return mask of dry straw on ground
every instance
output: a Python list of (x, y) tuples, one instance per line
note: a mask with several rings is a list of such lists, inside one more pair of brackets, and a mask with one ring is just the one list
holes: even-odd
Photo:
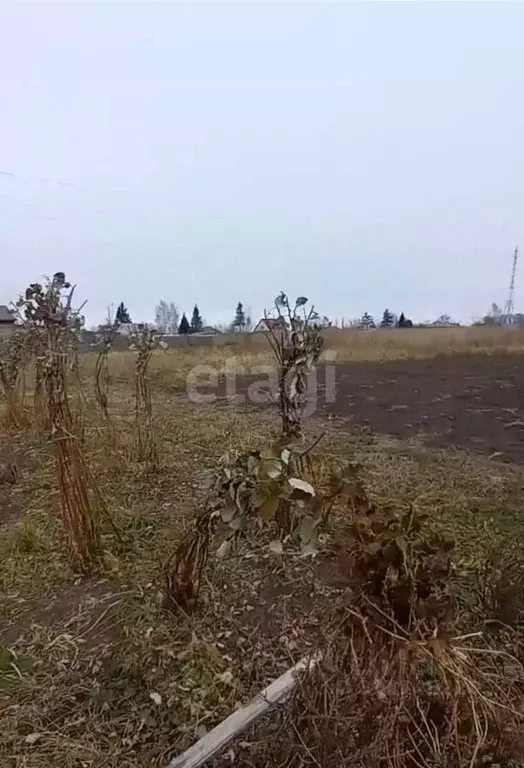
[[(335, 504), (315, 560), (304, 559), (295, 541), (287, 540), (285, 557), (270, 548), (272, 533), (235, 541), (229, 558), (216, 558), (219, 539), (212, 538), (198, 603), (191, 617), (161, 609), (159, 569), (180, 543), (187, 525), (206, 498), (199, 482), (203, 466), (215, 466), (221, 455), (242, 445), (247, 453), (268, 444), (281, 423), (271, 410), (189, 404), (182, 393), (187, 372), (196, 361), (221, 366), (232, 357), (248, 369), (267, 358), (267, 352), (232, 347), (228, 349), (153, 352), (148, 370), (156, 440), (161, 461), (153, 480), (127, 448), (134, 441), (134, 352), (110, 355), (111, 396), (108, 409), (119, 440), (113, 442), (94, 396), (94, 354), (79, 357), (85, 396), (82, 414), (85, 427), (84, 453), (121, 535), (117, 540), (110, 529), (102, 543), (112, 551), (99, 578), (80, 579), (69, 561), (57, 509), (60, 503), (54, 459), (42, 431), (9, 428), (1, 423), (2, 463), (16, 462), (17, 476), (0, 485), (0, 585), (4, 596), (0, 608), (0, 764), (18, 768), (81, 767), (164, 768), (168, 762), (306, 653), (322, 646), (328, 660), (296, 700), (286, 742), (275, 730), (278, 718), (232, 747), (236, 765), (331, 765), (341, 744), (351, 745), (364, 761), (364, 743), (356, 743), (355, 706), (375, 715), (376, 732), (362, 731), (374, 767), (381, 760), (406, 760), (413, 736), (426, 764), (440, 747), (432, 766), (455, 768), (457, 743), (461, 750), (461, 765), (470, 767), (473, 752), (508, 766), (513, 746), (502, 732), (499, 753), (493, 749), (502, 711), (505, 725), (513, 727), (520, 703), (521, 605), (512, 602), (516, 579), (507, 579), (509, 564), (498, 557), (524, 535), (521, 510), (523, 467), (477, 456), (428, 450), (418, 443), (397, 442), (335, 427), (320, 415), (305, 427), (306, 447), (326, 429), (328, 433), (315, 450), (329, 462), (359, 458), (367, 492), (378, 509), (390, 507), (397, 517), (414, 507), (418, 514), (427, 513), (427, 532), (454, 537), (453, 565), (446, 577), (454, 608), (435, 635), (433, 624), (406, 626), (390, 615), (389, 605), (361, 588), (362, 600), (356, 602), (350, 578), (347, 512)], [(452, 332), (371, 332), (338, 353), (350, 357), (424, 356), (446, 351)], [(472, 336), (458, 328), (451, 350), (517, 351), (523, 342), (519, 331), (471, 329)], [(459, 722), (470, 721), (457, 738), (429, 701), (441, 697), (447, 705), (451, 690)], [(422, 706), (417, 728), (393, 709), (396, 701), (409, 713)], [(383, 753), (377, 732), (390, 744), (394, 732), (406, 749)], [(75, 405), (79, 382), (69, 374), (71, 404)], [(268, 751), (278, 737), (293, 753)], [(338, 745), (329, 740), (327, 723), (337, 729)], [(361, 681), (349, 690), (348, 675)], [(350, 642), (359, 650), (356, 665)]]

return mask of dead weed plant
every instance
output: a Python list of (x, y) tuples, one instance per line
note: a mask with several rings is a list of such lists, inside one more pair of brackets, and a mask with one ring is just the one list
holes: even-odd
[(460, 768), (491, 764), (514, 757), (523, 723), (524, 669), (515, 655), (482, 630), (471, 626), (460, 613), (450, 591), (450, 577), (452, 542), (430, 531), (424, 518), (410, 510), (402, 516), (389, 509), (378, 509), (364, 497), (352, 496), (350, 507), (352, 515), (344, 543), (338, 546), (339, 566), (345, 578), (346, 590), (324, 632), (321, 663), (302, 679), (287, 722), (290, 735), (282, 747), (291, 766), (415, 768)]
[(19, 428), (27, 422), (27, 415), (24, 408), (25, 390), (25, 370), (28, 360), (28, 335), (21, 329), (17, 329), (10, 337), (0, 344), (0, 382), (6, 406), (6, 419), (8, 425)]
[(36, 341), (35, 346), (41, 354), (40, 364), (45, 383), (51, 440), (55, 448), (64, 525), (73, 562), (80, 571), (88, 572), (100, 562), (101, 553), (100, 516), (98, 491), (93, 497), (89, 487), (93, 482), (89, 474), (79, 438), (75, 430), (75, 421), (71, 410), (68, 389), (68, 372), (77, 332), (81, 325), (80, 310), (72, 310), (72, 301), (74, 290), (66, 281), (64, 273), (58, 273), (43, 287), (39, 284), (31, 284), (17, 303), (27, 331)]

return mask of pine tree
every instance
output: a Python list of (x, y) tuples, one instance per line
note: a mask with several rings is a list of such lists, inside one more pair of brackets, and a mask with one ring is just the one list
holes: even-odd
[(116, 314), (115, 319), (118, 324), (128, 324), (132, 323), (131, 318), (127, 309), (122, 301), (118, 306)]
[(373, 318), (370, 314), (366, 312), (362, 317), (360, 323), (361, 328), (369, 329), (377, 327)]
[(197, 305), (195, 304), (192, 316), (190, 327), (190, 333), (198, 333), (202, 330), (203, 326), (203, 320), (201, 316)]
[(239, 302), (236, 309), (235, 317), (232, 324), (232, 330), (239, 332), (245, 332), (247, 322), (245, 313), (243, 307), (243, 303)]
[(178, 329), (178, 333), (182, 335), (186, 335), (190, 333), (191, 329), (185, 313), (183, 313)]
[(408, 318), (407, 319), (402, 311), (401, 314), (396, 324), (397, 328), (409, 328), (413, 327), (413, 325), (412, 321)]
[(394, 318), (391, 312), (386, 308), (383, 313), (383, 317), (380, 324), (382, 328), (391, 328), (394, 322)]

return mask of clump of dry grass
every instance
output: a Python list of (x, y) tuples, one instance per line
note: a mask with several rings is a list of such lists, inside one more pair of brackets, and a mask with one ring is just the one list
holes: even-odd
[(452, 542), (428, 530), (423, 519), (411, 509), (402, 517), (387, 509), (377, 509), (360, 490), (352, 499), (353, 513), (344, 541), (337, 547), (339, 562), (345, 581), (345, 592), (324, 631), (320, 663), (302, 680), (285, 724), (289, 735), (276, 751), (270, 748), (263, 757), (270, 763), (285, 754), (288, 766), (424, 768), (479, 765), (514, 757), (523, 723), (524, 669), (514, 652), (519, 646), (516, 638), (510, 646), (496, 641), (481, 628), (472, 627), (460, 613), (450, 588)]
[(339, 331), (326, 330), (325, 335), (325, 348), (337, 351), (337, 359), (341, 361), (367, 361), (405, 359), (427, 359), (442, 355), (520, 353), (524, 352), (524, 330), (516, 328), (473, 326), (472, 327), (442, 328), (382, 329), (370, 331), (351, 330)]
[(420, 628), (414, 637), (370, 605), (365, 612), (348, 609), (331, 628), (331, 637), (325, 643), (323, 661), (309, 678), (303, 680), (291, 713), (294, 759), (286, 765), (359, 766), (425, 767), (442, 766), (474, 766), (514, 757), (522, 724), (522, 669), (514, 656), (495, 646), (480, 631), (456, 635)]

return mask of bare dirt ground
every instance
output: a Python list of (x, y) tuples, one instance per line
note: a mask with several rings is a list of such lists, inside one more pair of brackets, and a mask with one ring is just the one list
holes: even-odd
[[(326, 402), (325, 386), (326, 368), (318, 369), (318, 404), (315, 416), (328, 417), (341, 426), (347, 425), (369, 428), (373, 433), (390, 435), (402, 439), (416, 438), (427, 447), (464, 450), (522, 464), (524, 459), (524, 357), (517, 355), (462, 355), (424, 360), (399, 360), (375, 362), (341, 363), (336, 366), (336, 393), (334, 402)], [(249, 386), (262, 376), (237, 379), (235, 404), (254, 404), (244, 396)], [(221, 399), (226, 398), (225, 386), (223, 382), (218, 393)]]
[(427, 447), (458, 448), (489, 455), (500, 452), (501, 458), (524, 463), (524, 358), (517, 356), (486, 357), (462, 356), (421, 361), (411, 360), (339, 366), (337, 373), (337, 398), (335, 404), (326, 406), (328, 413), (350, 420), (353, 424), (369, 426), (373, 432), (386, 433), (402, 438), (415, 437), (422, 438)]

